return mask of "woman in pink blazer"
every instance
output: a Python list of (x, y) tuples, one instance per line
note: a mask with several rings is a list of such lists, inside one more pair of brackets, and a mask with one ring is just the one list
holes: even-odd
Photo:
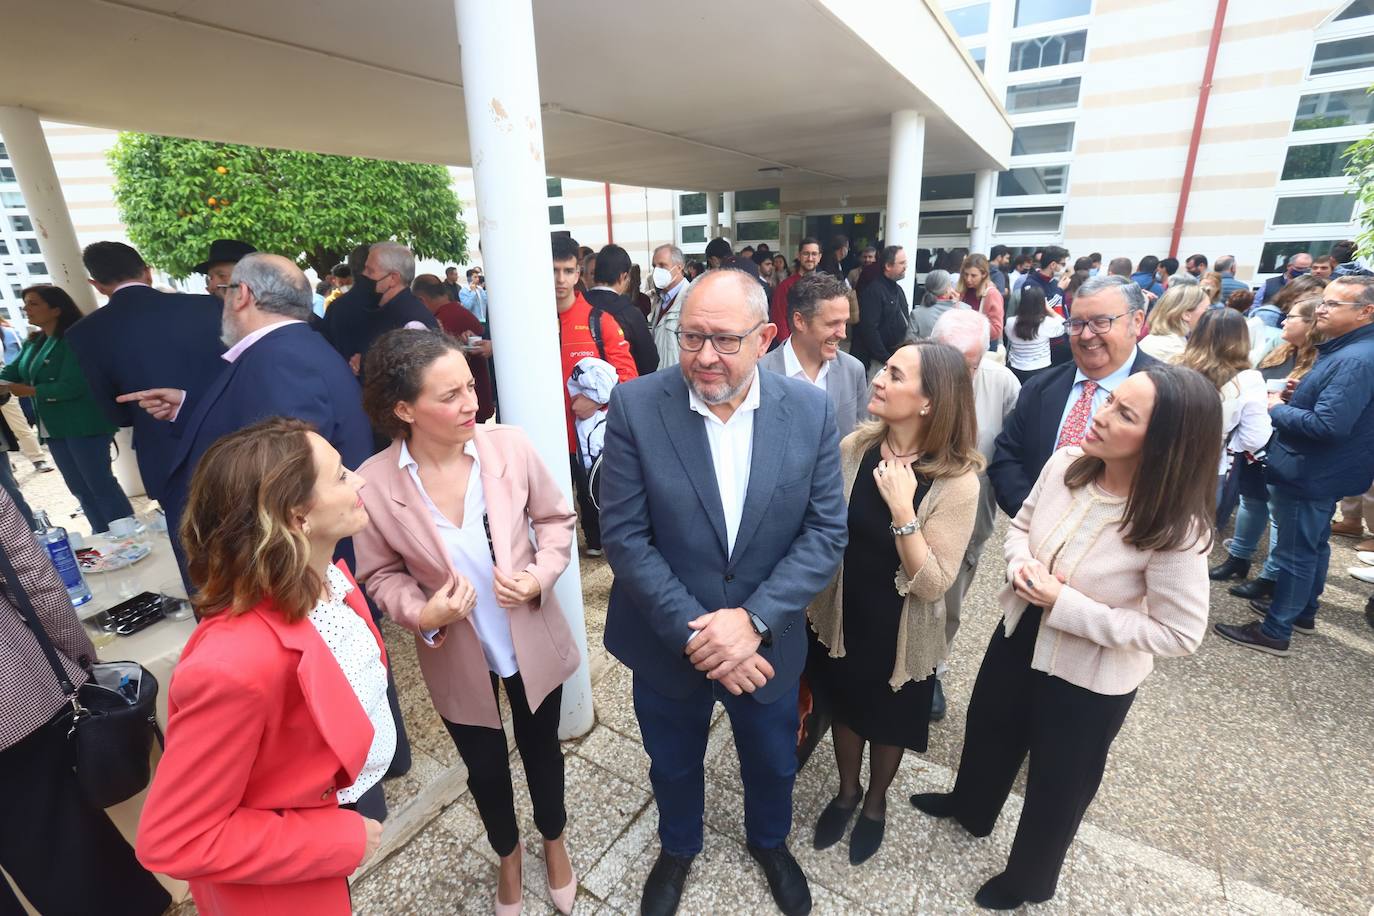
[(395, 730), (386, 695), (385, 651), (363, 598), (344, 566), (330, 564), (337, 542), (364, 527), (368, 517), (358, 493), (363, 481), (342, 467), (337, 451), (301, 421), (275, 418), (222, 438), (209, 449), (198, 464), (181, 530), (201, 621), (188, 641), (171, 680), (166, 747), (138, 825), (137, 856), (147, 868), (189, 881), (199, 911), (210, 916), (346, 916), (351, 912), (347, 878), (378, 849), (382, 824), (354, 809), (376, 794), (395, 747)]
[(521, 857), (507, 746), (497, 700), (498, 686), (504, 683), (538, 828), (543, 836), (550, 894), (559, 911), (569, 913), (577, 888), (565, 844), (563, 761), (557, 735), (563, 682), (576, 670), (580, 654), (552, 588), (570, 561), (575, 515), (525, 435), (515, 427), (476, 424), (477, 400), (472, 375), (457, 341), (437, 331), (397, 330), (381, 336), (368, 351), (364, 403), (375, 428), (393, 437), (392, 445), (359, 467), (369, 485), (363, 494), (372, 524), (355, 538), (359, 576), (378, 605), (394, 620), (415, 632), (420, 665), (433, 701), (469, 771), (468, 784), (501, 865), (496, 902), (497, 914), (518, 914), (521, 904)]

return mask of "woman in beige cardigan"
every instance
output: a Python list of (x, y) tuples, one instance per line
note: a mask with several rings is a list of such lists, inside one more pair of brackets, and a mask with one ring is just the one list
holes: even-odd
[(964, 747), (953, 793), (913, 795), (912, 804), (929, 815), (954, 818), (976, 837), (990, 834), (1026, 755), (1031, 756), (1025, 801), (1006, 869), (980, 888), (974, 901), (985, 909), (1007, 909), (1052, 898), (1065, 855), (1103, 774), (1108, 750), (1156, 656), (1184, 656), (1196, 651), (1205, 631), (1208, 608), (1207, 560), (1214, 494), (1212, 475), (1199, 470), (1217, 466), (1219, 441), (1220, 405), (1213, 385), (1192, 369), (1159, 366), (1136, 374), (1120, 384), (1093, 418), (1081, 448), (1064, 448), (1051, 457), (1008, 531), (1005, 550), (1009, 582), (999, 597), (1005, 615), (985, 654), (968, 708)]
[[(944, 596), (959, 570), (974, 526), (983, 460), (976, 450), (975, 410), (970, 376), (962, 355), (949, 346), (924, 339), (898, 348), (875, 378), (868, 412), (877, 419), (858, 428), (840, 443), (848, 506), (849, 544), (836, 579), (814, 602), (808, 613), (814, 637), (807, 671), (814, 691), (832, 710), (834, 745), (841, 790), (816, 822), (815, 847), (820, 850), (839, 842), (862, 799), (863, 804), (849, 841), (849, 861), (858, 865), (876, 853), (883, 839), (887, 791), (906, 748), (925, 752), (936, 666), (946, 657)], [(866, 795), (859, 781), (864, 745), (869, 746), (870, 784)]]

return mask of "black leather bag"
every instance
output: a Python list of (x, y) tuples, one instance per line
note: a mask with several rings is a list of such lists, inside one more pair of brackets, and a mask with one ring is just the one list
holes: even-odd
[[(69, 679), (57, 653), (8, 557), (0, 550), (0, 573), (11, 586), (18, 612), (35, 637), (72, 709), (67, 719), (75, 774), (83, 795), (97, 808), (107, 808), (129, 799), (148, 786), (151, 776), (150, 756), (153, 740), (162, 745), (162, 732), (156, 721), (157, 681), (149, 671), (134, 662), (95, 663), (90, 680), (78, 688)], [(135, 696), (131, 699), (118, 690), (99, 685), (97, 681), (102, 669), (108, 674), (135, 669), (139, 674)]]

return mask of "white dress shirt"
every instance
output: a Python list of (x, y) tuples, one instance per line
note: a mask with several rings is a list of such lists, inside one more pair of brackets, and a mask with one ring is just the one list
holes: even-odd
[(831, 365), (831, 360), (822, 360), (820, 368), (814, 381), (807, 375), (797, 356), (793, 347), (791, 336), (782, 345), (785, 374), (791, 378), (798, 378), (814, 385), (824, 391), (828, 390), (826, 379)]
[(703, 416), (715, 475), (721, 500), (727, 535), (727, 553), (732, 553), (740, 524), (750, 476), (754, 415), (760, 404), (760, 375), (755, 367), (745, 399), (727, 421), (723, 421), (712, 412), (707, 404), (689, 387), (689, 402), (692, 410)]
[(346, 603), (345, 596), (354, 589), (339, 569), (331, 564), (326, 571), (326, 589), (328, 597), (319, 601), (307, 616), (335, 659), (373, 727), (374, 735), (362, 768), (354, 784), (337, 790), (337, 801), (341, 804), (356, 802), (364, 793), (382, 779), (394, 756), (397, 734), (387, 695), (387, 670), (381, 659), (381, 649), (366, 622)]
[[(464, 452), (471, 457), (472, 463), (465, 497), (462, 527), (455, 526), (429, 497), (420, 478), (418, 464), (409, 452), (405, 442), (401, 443), (398, 465), (408, 471), (423, 499), (435, 524), (453, 570), (467, 579), (476, 590), (477, 602), (470, 618), (479, 638), (489, 669), (504, 679), (513, 676), (518, 670), (507, 611), (498, 604), (494, 591), (494, 564), (486, 531), (486, 505), (480, 474), (480, 463), (474, 441), (470, 440), (464, 445)], [(426, 641), (431, 641), (437, 631), (421, 632)]]

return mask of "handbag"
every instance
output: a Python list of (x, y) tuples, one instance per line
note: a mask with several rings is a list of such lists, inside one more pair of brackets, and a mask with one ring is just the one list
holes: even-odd
[[(73, 755), (73, 769), (82, 794), (97, 808), (107, 808), (131, 798), (147, 787), (151, 778), (150, 754), (154, 738), (161, 747), (164, 738), (156, 720), (157, 681), (151, 673), (135, 662), (94, 663), (90, 680), (78, 688), (71, 682), (27, 592), (4, 551), (0, 550), (0, 575), (10, 584), (19, 615), (35, 636), (71, 708), (68, 737)], [(121, 685), (123, 678), (131, 672), (138, 677)]]

